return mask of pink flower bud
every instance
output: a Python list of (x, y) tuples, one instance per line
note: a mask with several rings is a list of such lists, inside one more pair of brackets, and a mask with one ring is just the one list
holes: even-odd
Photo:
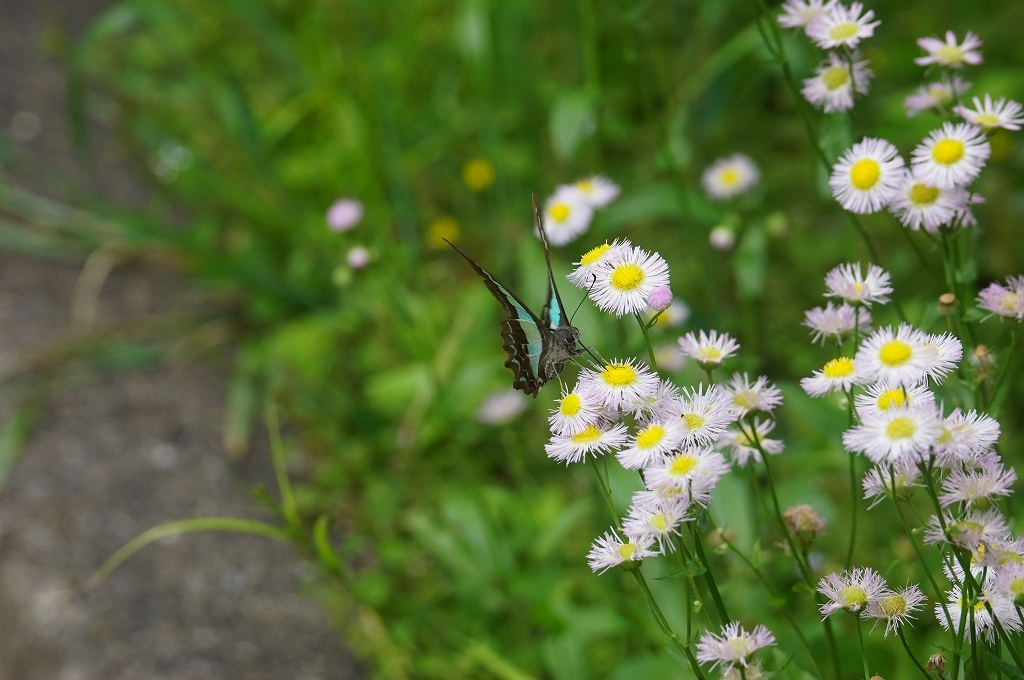
[(671, 305), (673, 298), (673, 294), (668, 286), (660, 286), (655, 288), (649, 293), (647, 302), (650, 308), (655, 311), (662, 311), (666, 309)]
[(348, 231), (357, 225), (362, 219), (364, 210), (361, 202), (355, 199), (340, 199), (330, 206), (326, 215), (326, 220), (329, 227), (332, 231), (339, 232)]
[(722, 251), (728, 250), (732, 248), (735, 242), (735, 234), (728, 226), (721, 225), (712, 229), (709, 235), (709, 240), (710, 244), (714, 249)]
[(348, 251), (346, 258), (347, 264), (353, 269), (360, 269), (366, 266), (371, 261), (371, 256), (368, 250), (362, 246), (357, 246)]

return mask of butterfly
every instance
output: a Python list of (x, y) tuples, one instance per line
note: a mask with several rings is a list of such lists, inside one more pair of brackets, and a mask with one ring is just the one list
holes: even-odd
[(556, 379), (563, 369), (565, 363), (586, 350), (579, 347), (579, 331), (567, 321), (564, 308), (557, 289), (551, 267), (549, 248), (539, 207), (535, 196), (533, 202), (536, 228), (543, 243), (548, 276), (548, 296), (539, 318), (513, 293), (465, 253), (446, 239), (447, 243), (468, 261), (503, 308), (505, 316), (501, 323), (501, 334), (504, 341), (503, 346), (508, 356), (505, 365), (514, 372), (513, 388), (535, 397), (546, 382)]

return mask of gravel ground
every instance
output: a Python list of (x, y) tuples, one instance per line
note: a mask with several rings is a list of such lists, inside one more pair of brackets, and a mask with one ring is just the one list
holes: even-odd
[[(296, 593), (308, 575), (289, 547), (263, 539), (220, 534), (170, 538), (141, 552), (95, 589), (83, 585), (105, 558), (142, 530), (164, 521), (210, 514), (265, 518), (245, 488), (268, 475), (265, 453), (258, 450), (239, 466), (228, 465), (221, 452), (220, 431), (226, 359), (188, 360), (166, 368), (63, 379), (45, 400), (26, 448), (0, 493), (0, 680), (199, 679), (222, 678), (319, 680), (360, 678), (363, 674), (314, 600)], [(6, 0), (0, 7), (0, 128), (20, 149), (69, 174), (79, 176), (92, 190), (124, 203), (136, 203), (145, 193), (111, 139), (100, 144), (97, 170), (86, 174), (76, 165), (64, 121), (64, 78), (59, 67), (39, 53), (41, 31), (60, 25), (72, 36), (108, 3), (97, 0)], [(74, 337), (68, 310), (81, 265), (43, 261), (0, 252), (0, 368), (47, 344)], [(145, 266), (116, 270), (104, 289), (99, 308), (101, 322), (194, 306), (196, 295), (175, 273)], [(0, 416), (5, 422), (26, 391), (16, 383), (0, 387)], [(45, 193), (45, 181), (7, 172), (7, 182)]]

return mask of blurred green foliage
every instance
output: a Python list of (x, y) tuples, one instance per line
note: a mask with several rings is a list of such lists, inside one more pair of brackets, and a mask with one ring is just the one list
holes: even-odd
[[(812, 503), (835, 524), (820, 547), (823, 566), (838, 565), (845, 546), (846, 458), (838, 441), (846, 416), (835, 400), (810, 400), (794, 385), (828, 354), (812, 346), (801, 323), (803, 310), (821, 302), (823, 273), (838, 263), (865, 257), (860, 241), (842, 220), (813, 156), (797, 111), (752, 22), (755, 3), (672, 0), (401, 0), (125, 0), (97, 20), (71, 54), (76, 129), (87, 130), (89, 112), (115, 117), (138, 160), (155, 178), (151, 203), (131, 217), (130, 242), (174, 250), (198, 279), (235, 296), (242, 346), (227, 397), (226, 445), (243, 449), (262, 393), (275, 395), (318, 464), (314, 476), (296, 490), (302, 515), (336, 517), (355, 576), (350, 592), (324, 594), (344, 620), (354, 600), (380, 618), (344, 624), (355, 647), (375, 658), (380, 676), (575, 680), (690, 677), (670, 656), (632, 581), (617, 571), (595, 578), (583, 560), (591, 540), (607, 526), (586, 470), (560, 468), (544, 457), (545, 413), (558, 389), (552, 386), (509, 426), (484, 426), (473, 417), (484, 396), (509, 384), (497, 331), (498, 307), (468, 269), (430, 231), (439, 219), (455, 220), (461, 245), (538, 308), (544, 287), (542, 251), (531, 233), (529, 196), (590, 173), (607, 174), (625, 189), (582, 240), (554, 254), (559, 275), (587, 248), (618, 235), (662, 253), (672, 266), (673, 289), (694, 310), (689, 328), (717, 328), (737, 335), (745, 349), (734, 368), (765, 373), (786, 389), (780, 429), (789, 446), (778, 464), (784, 501)], [(924, 80), (914, 39), (950, 29), (981, 34), (986, 62), (967, 73), (976, 93), (1024, 98), (1024, 4), (884, 0), (870, 4), (884, 24), (864, 48), (877, 77), (855, 117), (815, 115), (821, 141), (833, 157), (865, 133), (888, 138), (907, 153), (940, 119), (930, 112), (908, 120), (901, 101)], [(1023, 269), (1024, 247), (1017, 234), (1024, 207), (1024, 145), (1002, 132), (993, 139), (993, 162), (980, 181), (980, 269), (964, 275), (979, 282)], [(944, 327), (933, 301), (945, 290), (924, 273), (893, 218), (883, 213), (864, 220), (911, 320), (935, 331)], [(758, 510), (749, 479), (738, 470), (718, 490), (711, 514), (788, 589), (798, 580)], [(790, 651), (800, 647), (776, 611), (782, 605), (805, 623), (813, 645), (822, 643), (809, 596), (784, 589), (785, 604), (770, 599), (737, 559), (718, 557), (727, 603), (746, 622), (766, 622)], [(738, 151), (751, 155), (764, 171), (756, 192), (728, 211), (700, 191), (699, 174), (714, 158)], [(857, 561), (881, 568), (891, 582), (918, 580), (906, 539), (893, 536), (887, 508), (878, 508), (860, 539)], [(636, 329), (601, 317), (586, 303), (576, 318), (585, 338), (607, 355), (643, 353)], [(338, 196), (356, 197), (367, 206), (363, 224), (341, 235), (327, 230), (323, 213)], [(914, 673), (894, 642), (869, 638), (878, 673), (889, 679)], [(682, 615), (680, 580), (654, 581), (661, 604), (675, 624)], [(810, 74), (818, 57), (804, 38), (786, 42), (798, 78)], [(740, 229), (734, 252), (711, 250), (706, 234), (725, 220)], [(474, 191), (464, 182), (464, 167), (475, 158), (493, 166), (494, 184)], [(369, 247), (374, 260), (364, 270), (347, 267), (344, 253), (356, 244)], [(1006, 344), (1006, 326), (990, 321), (978, 330), (995, 349)], [(915, 642), (923, 655), (937, 626), (925, 612)], [(813, 668), (800, 650), (783, 674), (795, 680)], [(623, 472), (612, 479), (623, 505), (638, 480)], [(679, 570), (671, 557), (648, 566), (653, 577)], [(942, 259), (927, 239), (917, 239), (938, 272)], [(1004, 421), (1008, 441), (1018, 443), (1019, 418)], [(672, 342), (679, 330), (657, 326), (657, 343)], [(675, 375), (681, 385), (701, 379), (692, 366)], [(1015, 385), (1010, 413), (1019, 413), (1021, 385)], [(854, 658), (854, 642), (843, 635), (843, 657)]]

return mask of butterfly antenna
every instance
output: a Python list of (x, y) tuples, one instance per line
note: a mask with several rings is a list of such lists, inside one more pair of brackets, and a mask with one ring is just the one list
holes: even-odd
[(570, 327), (572, 324), (573, 318), (589, 295), (593, 288), (596, 283), (596, 275), (591, 274), (592, 281), (589, 287), (588, 287), (586, 295), (581, 299), (579, 304), (570, 317), (569, 321)]
[(597, 362), (602, 366), (609, 364), (600, 354), (598, 351), (595, 355), (596, 349), (592, 348), (589, 346), (583, 345), (585, 351)]

